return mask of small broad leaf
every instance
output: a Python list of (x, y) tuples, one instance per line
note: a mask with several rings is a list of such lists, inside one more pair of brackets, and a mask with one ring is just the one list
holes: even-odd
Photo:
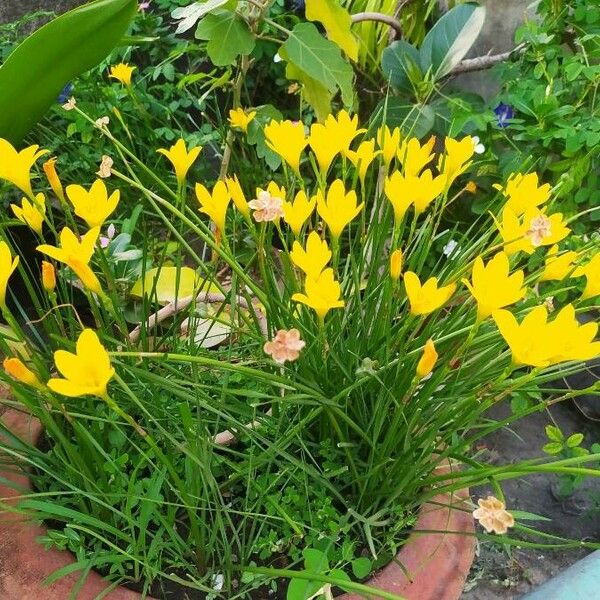
[(340, 4), (338, 0), (306, 0), (305, 7), (306, 18), (310, 21), (319, 21), (324, 27), (329, 39), (337, 44), (346, 54), (352, 61), (358, 61), (358, 56), (359, 44), (357, 39), (351, 32), (352, 21), (349, 12)]
[(135, 14), (138, 4), (137, 0), (97, 0), (66, 13), (49, 22), (24, 40), (8, 57), (0, 67), (0, 136), (17, 145), (21, 140), (57, 99), (65, 84), (100, 63), (121, 40)]
[(548, 425), (545, 427), (545, 431), (548, 438), (553, 441), (560, 442), (564, 440), (564, 435), (558, 427), (552, 425)]
[(305, 548), (302, 553), (304, 558), (304, 565), (306, 570), (316, 573), (322, 573), (329, 570), (329, 563), (326, 554), (323, 552), (314, 548)]
[(278, 169), (281, 164), (281, 158), (266, 145), (264, 133), (264, 126), (272, 120), (280, 121), (283, 117), (280, 111), (271, 105), (265, 105), (254, 109), (257, 113), (255, 118), (249, 123), (246, 140), (250, 144), (255, 146), (258, 158), (263, 159), (272, 170)]
[(208, 40), (207, 51), (209, 57), (215, 66), (225, 66), (235, 64), (237, 57), (241, 55), (249, 55), (255, 47), (255, 40), (245, 20), (235, 12), (227, 10), (217, 10), (206, 15), (198, 25), (195, 35), (196, 39)]
[(182, 33), (190, 29), (205, 15), (213, 10), (226, 4), (229, 0), (204, 0), (201, 2), (196, 2), (184, 7), (180, 7), (173, 10), (171, 13), (172, 18), (180, 21), (177, 26), (176, 33)]
[(410, 93), (413, 93), (413, 84), (423, 79), (423, 73), (420, 67), (420, 57), (419, 52), (416, 48), (406, 41), (401, 40), (394, 42), (383, 51), (381, 65), (384, 74), (394, 88)]
[(562, 443), (560, 442), (551, 442), (546, 444), (545, 444), (542, 449), (544, 453), (551, 455), (555, 455), (560, 453), (562, 451), (563, 447)]
[(351, 566), (353, 574), (357, 579), (363, 579), (369, 575), (372, 569), (372, 562), (369, 558), (365, 557), (360, 557), (352, 561)]
[(292, 578), (289, 583), (286, 596), (286, 600), (305, 600), (315, 595), (321, 588), (322, 590), (323, 583), (302, 579), (296, 579)]
[(576, 433), (572, 435), (566, 440), (566, 446), (572, 449), (578, 447), (583, 442), (584, 436), (582, 433)]
[(344, 105), (351, 106), (354, 98), (353, 81), (354, 73), (350, 64), (345, 61), (338, 46), (321, 35), (313, 23), (298, 23), (291, 32), (288, 38), (282, 46), (288, 61), (329, 90), (333, 95), (339, 88)]
[(472, 4), (462, 4), (451, 9), (439, 19), (427, 34), (420, 49), (421, 67), (426, 72), (431, 68), (435, 76), (439, 78), (451, 72), (465, 56), (479, 35), (485, 20), (486, 11), (485, 7)]

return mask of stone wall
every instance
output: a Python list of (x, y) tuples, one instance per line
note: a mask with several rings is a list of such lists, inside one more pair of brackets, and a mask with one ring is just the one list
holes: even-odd
[(74, 7), (85, 3), (88, 0), (0, 0), (0, 23), (7, 23), (17, 20), (27, 13), (43, 10), (44, 11), (52, 11), (58, 14), (66, 11)]

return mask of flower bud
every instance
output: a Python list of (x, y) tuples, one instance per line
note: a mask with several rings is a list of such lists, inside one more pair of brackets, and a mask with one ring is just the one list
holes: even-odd
[(56, 286), (56, 275), (54, 266), (50, 263), (46, 261), (42, 261), (42, 284), (45, 290), (49, 293), (53, 292)]
[(65, 202), (63, 187), (61, 182), (56, 171), (55, 162), (56, 164), (56, 158), (52, 158), (47, 161), (43, 163), (43, 168), (49, 183), (53, 191), (56, 196), (61, 202)]
[(390, 256), (390, 276), (393, 281), (397, 281), (401, 274), (403, 263), (403, 255), (401, 250), (397, 249), (392, 252)]
[(11, 358), (6, 358), (3, 362), (3, 366), (6, 373), (18, 381), (39, 389), (42, 389), (44, 386), (33, 372), (25, 366), (25, 364), (18, 358), (13, 357)]
[(417, 366), (416, 372), (419, 377), (423, 378), (430, 374), (438, 358), (438, 354), (436, 350), (432, 339), (429, 339), (424, 346), (423, 354)]

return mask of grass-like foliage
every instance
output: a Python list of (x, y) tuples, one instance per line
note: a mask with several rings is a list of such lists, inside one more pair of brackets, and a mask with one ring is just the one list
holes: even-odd
[[(489, 407), (581, 369), (584, 361), (600, 354), (596, 324), (580, 325), (574, 315), (591, 307), (600, 290), (598, 243), (584, 242), (578, 254), (561, 250), (571, 224), (553, 209), (553, 191), (533, 174), (516, 174), (500, 184), (490, 210), (465, 230), (448, 230), (444, 212), (457, 198), (475, 192), (465, 177), (476, 157), (476, 139), (445, 140), (444, 150), (435, 152), (433, 140), (402, 139), (398, 130), (366, 131), (344, 111), (307, 131), (302, 123), (272, 121), (263, 129), (267, 146), (284, 161), (274, 180), (251, 190), (244, 171), (208, 186), (188, 181), (189, 169), (203, 154), (181, 142), (161, 151), (174, 168), (173, 180), (162, 180), (112, 133), (107, 119), (95, 121), (81, 112), (106, 140), (106, 156), (94, 185), (62, 184), (52, 162), (43, 165), (50, 187), (30, 175), (41, 153), (35, 146), (19, 152), (0, 139), (0, 177), (25, 194), (3, 225), (0, 246), (0, 302), (7, 325), (0, 340), (14, 402), (40, 419), (46, 431), (39, 448), (7, 438), (4, 459), (30, 469), (37, 488), (19, 506), (54, 524), (45, 542), (75, 550), (78, 568), (98, 568), (119, 581), (137, 581), (145, 591), (159, 577), (224, 598), (239, 598), (294, 568), (313, 592), (329, 582), (364, 593), (356, 579), (391, 559), (404, 540), (420, 505), (438, 494), (484, 483), (492, 484), (500, 500), (481, 503), (476, 515), (489, 532), (503, 533), (513, 524), (516, 538), (532, 532), (503, 509), (501, 481), (539, 471), (598, 476), (587, 464), (599, 460), (597, 455), (505, 465), (487, 465), (474, 449), (484, 436), (505, 424), (485, 418)], [(119, 190), (138, 196), (141, 208), (121, 222), (122, 232), (113, 240), (104, 229), (119, 211)], [(38, 242), (36, 258), (15, 262), (24, 223), (32, 229)], [(231, 141), (242, 145), (254, 115), (233, 111)], [(581, 392), (563, 392), (557, 397), (523, 405), (507, 422)], [(123, 309), (136, 279), (137, 315)], [(19, 278), (20, 294), (5, 294), (6, 284)], [(130, 87), (132, 73), (122, 69), (113, 74)], [(162, 230), (145, 231), (145, 216)], [(45, 258), (42, 278), (34, 265)]]

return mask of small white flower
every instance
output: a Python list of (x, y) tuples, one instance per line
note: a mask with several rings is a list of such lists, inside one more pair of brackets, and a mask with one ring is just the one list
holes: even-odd
[(477, 136), (473, 136), (472, 139), (475, 146), (474, 150), (476, 154), (483, 154), (485, 151), (485, 146), (481, 143), (480, 142), (480, 138)]
[(221, 591), (223, 587), (224, 583), (224, 575), (220, 573), (218, 573), (212, 576), (212, 586), (215, 591)]
[(273, 60), (274, 63), (278, 63), (282, 61), (282, 59), (278, 52), (277, 54), (274, 55)]
[(451, 239), (443, 248), (443, 254), (448, 257), (452, 257), (451, 256), (457, 248), (458, 244), (455, 240)]

